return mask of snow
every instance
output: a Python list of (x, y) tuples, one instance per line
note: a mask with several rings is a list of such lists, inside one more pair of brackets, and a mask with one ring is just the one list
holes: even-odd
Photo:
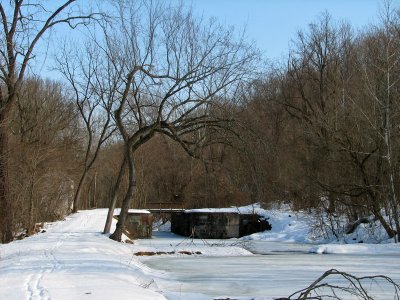
[(255, 212), (260, 215), (265, 217), (273, 228), (269, 231), (253, 234), (244, 238), (252, 241), (253, 240), (274, 241), (296, 243), (309, 243), (318, 241), (309, 233), (312, 221), (312, 217), (308, 214), (301, 212), (294, 213), (288, 206), (279, 207), (274, 209), (266, 210), (262, 209), (258, 204), (255, 207)]
[(185, 212), (192, 213), (196, 212), (199, 213), (230, 213), (249, 214), (258, 213), (263, 211), (265, 211), (261, 209), (259, 204), (253, 204), (255, 205), (251, 205), (240, 207), (236, 207), (236, 206), (228, 208), (209, 208), (193, 209), (185, 210)]
[(129, 209), (128, 212), (131, 213), (135, 213), (146, 214), (150, 214), (150, 211), (142, 209)]
[[(131, 213), (150, 214), (151, 213), (150, 211), (143, 209), (129, 209), (128, 212)], [(119, 215), (120, 213), (121, 208), (120, 210), (120, 208), (116, 208), (114, 211), (114, 215)]]
[[(251, 235), (240, 239), (218, 240), (205, 240), (185, 238), (168, 232), (171, 224), (166, 223), (156, 227), (152, 239), (135, 240), (134, 244), (116, 243), (101, 233), (107, 214), (106, 208), (79, 212), (62, 221), (47, 225), (44, 232), (25, 239), (0, 246), (0, 299), (18, 300), (23, 299), (31, 300), (48, 299), (137, 299), (141, 300), (158, 299), (180, 300), (184, 299), (205, 300), (218, 298), (253, 299), (268, 299), (285, 296), (308, 285), (328, 269), (334, 268), (360, 275), (384, 274), (392, 277), (396, 282), (400, 282), (400, 271), (392, 267), (400, 263), (400, 247), (384, 237), (381, 229), (374, 224), (363, 224), (352, 234), (337, 240), (328, 240), (310, 231), (313, 221), (313, 216), (306, 212), (293, 212), (288, 206), (264, 210), (258, 204), (244, 207), (224, 209), (205, 209), (201, 211), (227, 211), (243, 213), (257, 213), (265, 217), (272, 224), (272, 230)], [(390, 290), (385, 289), (380, 299), (391, 297)], [(139, 256), (144, 253), (155, 255), (149, 256)], [(371, 239), (371, 229), (374, 233)]]
[(69, 217), (66, 221), (58, 222), (49, 227), (46, 232), (18, 241), (0, 246), (0, 299), (29, 299), (33, 300), (40, 299), (130, 299), (133, 294), (135, 299), (143, 300), (152, 299), (165, 299), (165, 297), (150, 288), (142, 288), (152, 280), (143, 272), (141, 264), (136, 264), (136, 260), (132, 259), (133, 253), (132, 248), (127, 244), (114, 242), (100, 233), (103, 227), (107, 212), (105, 209), (80, 212)]
[[(192, 299), (187, 297), (187, 293), (196, 294), (197, 299), (206, 300), (217, 298), (244, 299), (271, 300), (278, 297), (284, 297), (309, 285), (327, 270), (334, 268), (360, 276), (375, 274), (384, 274), (393, 278), (398, 283), (400, 279), (400, 269), (392, 267), (400, 264), (400, 256), (360, 255), (333, 254), (327, 255), (320, 255), (305, 253), (271, 253), (267, 255), (213, 257), (209, 256), (166, 257), (162, 256), (142, 258), (142, 262), (151, 268), (163, 271), (163, 275), (155, 277), (158, 286), (170, 300)], [(372, 288), (380, 294), (373, 299), (379, 300), (393, 299), (393, 290), (383, 284)], [(274, 244), (280, 242), (265, 242)], [(342, 299), (350, 299), (348, 296)], [(272, 248), (277, 248), (275, 244)]]
[(310, 248), (309, 253), (326, 254), (354, 254), (363, 255), (368, 254), (391, 255), (400, 255), (400, 244), (366, 244), (362, 243), (360, 244), (327, 244), (315, 246)]

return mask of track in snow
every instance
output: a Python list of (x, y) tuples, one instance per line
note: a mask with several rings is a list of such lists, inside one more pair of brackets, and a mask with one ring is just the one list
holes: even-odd
[(130, 263), (133, 251), (131, 245), (116, 243), (101, 233), (107, 214), (107, 210), (83, 211), (70, 216), (64, 221), (54, 223), (50, 225), (45, 233), (40, 233), (25, 239), (1, 246), (0, 267), (0, 299), (15, 300), (47, 300), (94, 299), (98, 300), (119, 299), (130, 299), (135, 294), (135, 300), (166, 300), (163, 296), (149, 288), (144, 288), (139, 285), (143, 282), (150, 282), (153, 278), (146, 276), (134, 262)]

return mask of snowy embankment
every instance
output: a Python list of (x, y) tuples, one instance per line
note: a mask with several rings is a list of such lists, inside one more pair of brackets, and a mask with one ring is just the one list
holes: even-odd
[(265, 210), (261, 208), (258, 204), (252, 206), (248, 206), (248, 211), (253, 210), (258, 214), (265, 217), (271, 225), (272, 229), (268, 231), (253, 234), (249, 236), (245, 237), (245, 239), (252, 240), (256, 240), (280, 242), (301, 243), (315, 243), (316, 239), (310, 234), (310, 229), (312, 221), (311, 216), (301, 212), (295, 213), (287, 207), (283, 207), (275, 209)]
[(312, 247), (309, 251), (310, 253), (325, 254), (356, 254), (363, 255), (368, 254), (391, 255), (398, 255), (400, 252), (400, 244), (366, 244), (327, 244), (319, 245)]
[(398, 255), (400, 252), (400, 244), (394, 244), (394, 240), (388, 238), (383, 228), (379, 224), (379, 222), (372, 222), (368, 224), (360, 224), (356, 230), (352, 233), (347, 235), (343, 234), (339, 239), (333, 238), (327, 239), (317, 234), (312, 229), (316, 223), (314, 215), (304, 212), (293, 212), (289, 207), (285, 206), (275, 209), (265, 210), (261, 208), (257, 204), (240, 209), (249, 211), (252, 210), (261, 215), (266, 217), (272, 226), (272, 230), (253, 234), (242, 239), (246, 240), (279, 242), (286, 243), (315, 244), (310, 247), (309, 252), (320, 254), (368, 254), (387, 255), (394, 254)]

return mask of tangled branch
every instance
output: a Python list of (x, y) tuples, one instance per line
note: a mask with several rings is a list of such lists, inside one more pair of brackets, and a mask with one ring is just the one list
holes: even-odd
[[(371, 285), (373, 284), (386, 283), (393, 288), (394, 295), (393, 299), (400, 300), (400, 285), (387, 276), (381, 275), (366, 276), (358, 277), (351, 274), (334, 269), (330, 269), (323, 274), (310, 285), (308, 287), (298, 291), (285, 298), (281, 298), (278, 300), (308, 300), (313, 299), (317, 300), (328, 299), (345, 299), (350, 296), (365, 300), (371, 300), (375, 299), (371, 295)], [(337, 281), (334, 283), (330, 283), (324, 280), (332, 277), (335, 276), (339, 279), (344, 279), (344, 282)]]

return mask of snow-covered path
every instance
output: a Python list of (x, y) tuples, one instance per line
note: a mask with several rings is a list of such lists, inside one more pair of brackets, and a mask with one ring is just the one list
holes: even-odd
[(152, 278), (147, 278), (132, 258), (133, 254), (132, 249), (129, 245), (114, 242), (101, 234), (107, 210), (92, 210), (78, 213), (70, 217), (66, 221), (55, 223), (43, 233), (5, 245), (0, 245), (0, 299), (24, 299), (28, 300), (77, 299), (166, 299), (161, 295), (146, 287)]

